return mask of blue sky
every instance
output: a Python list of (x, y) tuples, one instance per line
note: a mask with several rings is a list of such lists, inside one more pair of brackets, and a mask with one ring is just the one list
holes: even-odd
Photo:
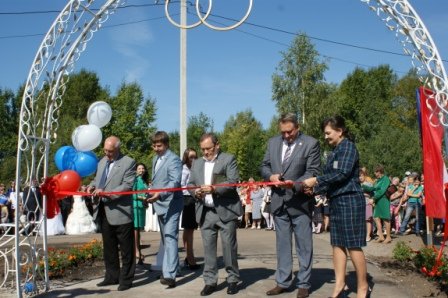
[[(278, 30), (271, 30), (244, 24), (236, 30), (220, 32), (201, 26), (188, 31), (188, 116), (198, 115), (201, 111), (213, 119), (215, 130), (221, 131), (229, 117), (250, 108), (258, 119), (266, 128), (275, 112), (275, 106), (271, 99), (271, 77), (281, 59), (280, 51), (286, 51), (294, 35), (280, 32), (305, 32), (321, 55), (329, 57), (329, 70), (324, 74), (328, 82), (340, 83), (356, 66), (366, 68), (388, 63), (401, 76), (412, 67), (410, 57), (380, 53), (317, 40), (320, 39), (398, 53), (403, 51), (393, 32), (387, 30), (384, 24), (365, 4), (358, 0), (254, 0), (254, 6), (248, 22)], [(146, 95), (150, 95), (157, 100), (157, 125), (160, 130), (173, 131), (179, 129), (179, 31), (164, 18), (164, 6), (149, 6), (145, 7), (121, 9), (106, 22), (104, 28), (95, 34), (76, 65), (76, 71), (85, 68), (95, 72), (100, 76), (102, 86), (108, 86), (114, 95), (122, 81), (140, 83)], [(0, 66), (0, 88), (16, 90), (26, 79), (33, 59), (44, 35), (32, 37), (16, 37), (31, 34), (45, 34), (56, 17), (57, 13), (11, 15), (2, 13), (11, 12), (61, 10), (68, 2), (52, 0), (2, 0), (0, 7)], [(448, 0), (413, 0), (409, 1), (423, 20), (438, 48), (443, 59), (448, 60)], [(214, 0), (213, 14), (233, 18), (240, 18), (247, 8), (248, 0)], [(125, 5), (154, 4), (155, 0), (128, 0)], [(128, 25), (112, 26), (120, 23), (143, 21)], [(96, 1), (97, 6), (105, 1)], [(174, 14), (179, 9), (173, 6)], [(190, 17), (189, 23), (196, 21)], [(201, 0), (204, 6), (207, 1)]]

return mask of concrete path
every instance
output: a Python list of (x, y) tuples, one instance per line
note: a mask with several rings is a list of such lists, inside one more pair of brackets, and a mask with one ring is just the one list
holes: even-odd
[[(160, 239), (159, 232), (142, 232), (142, 240), (144, 245), (150, 244), (149, 248), (144, 248), (145, 265), (137, 267), (134, 285), (131, 289), (123, 292), (117, 291), (117, 286), (99, 288), (95, 286), (103, 277), (86, 282), (67, 284), (63, 284), (57, 281), (52, 282), (50, 292), (39, 295), (39, 297), (87, 297), (99, 295), (103, 297), (197, 297), (204, 285), (201, 274), (203, 270), (191, 271), (185, 268), (182, 269), (182, 276), (177, 279), (177, 286), (172, 289), (168, 289), (159, 282), (160, 271), (152, 271), (150, 263), (155, 263)], [(274, 277), (276, 266), (275, 231), (239, 229), (238, 233), (240, 274), (242, 281), (239, 287), (239, 293), (234, 297), (267, 297), (264, 293), (276, 285)], [(314, 261), (311, 281), (312, 285), (310, 297), (327, 297), (331, 296), (334, 280), (334, 274), (328, 233), (314, 235)], [(368, 271), (370, 283), (373, 287), (372, 297), (414, 297), (409, 289), (399, 286), (382, 270), (371, 260), (373, 256), (391, 256), (395, 241), (391, 244), (381, 244), (370, 242), (365, 250), (368, 260)], [(55, 236), (49, 237), (49, 246), (68, 246), (74, 244), (85, 243), (94, 238), (101, 239), (101, 234), (94, 234), (81, 236)], [(209, 297), (230, 297), (226, 293), (225, 271), (223, 268), (222, 259), (220, 259), (220, 266), (218, 290)], [(348, 272), (347, 283), (351, 291), (349, 297), (355, 297), (356, 285), (356, 280), (353, 267), (349, 261), (347, 270)], [(195, 253), (199, 264), (203, 262), (203, 251), (200, 231), (195, 231)], [(281, 298), (296, 297), (297, 291), (293, 289), (289, 292), (276, 296)], [(294, 257), (294, 269), (298, 269), (297, 258)], [(180, 259), (184, 260), (185, 252), (180, 250)], [(218, 255), (221, 255), (221, 249), (218, 242)], [(420, 241), (414, 235), (412, 241)], [(1, 297), (15, 297), (15, 295), (5, 295)]]

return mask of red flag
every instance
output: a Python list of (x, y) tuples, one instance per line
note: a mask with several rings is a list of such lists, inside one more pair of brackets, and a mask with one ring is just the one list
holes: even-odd
[(418, 92), (420, 101), (421, 117), (421, 132), (423, 152), (423, 170), (425, 181), (424, 186), (426, 213), (427, 217), (440, 218), (445, 218), (445, 212), (444, 181), (444, 173), (445, 169), (442, 154), (442, 141), (444, 132), (444, 128), (439, 119), (440, 108), (436, 104), (434, 92), (423, 87), (419, 87)]

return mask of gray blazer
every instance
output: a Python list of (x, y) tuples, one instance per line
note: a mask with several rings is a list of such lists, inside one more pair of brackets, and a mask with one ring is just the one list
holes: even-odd
[[(261, 167), (261, 175), (267, 181), (269, 181), (270, 176), (274, 174), (283, 174), (284, 180), (291, 180), (296, 182), (300, 182), (310, 177), (317, 176), (320, 172), (320, 147), (317, 140), (300, 132), (295, 142), (295, 146), (288, 161), (284, 171), (282, 168), (282, 153), (283, 139), (281, 135), (273, 137), (269, 140), (266, 152)], [(275, 215), (284, 208), (291, 215), (299, 215), (304, 214), (311, 215), (314, 202), (308, 196), (303, 193), (301, 184), (294, 184), (294, 188), (290, 189), (276, 187), (272, 187), (271, 204), (271, 212)]]
[[(132, 190), (133, 185), (136, 174), (136, 163), (132, 158), (120, 154), (118, 158), (114, 162), (114, 164), (108, 176), (104, 189), (105, 192), (113, 192), (128, 191)], [(133, 221), (133, 204), (132, 195), (112, 195), (110, 200), (103, 201), (106, 217), (110, 225), (122, 225)], [(99, 162), (95, 178), (89, 185), (97, 188), (102, 176), (106, 164), (107, 158), (103, 157)], [(94, 204), (93, 209), (94, 213), (93, 218), (97, 220), (99, 204)]]
[[(216, 211), (222, 222), (227, 222), (236, 219), (243, 214), (243, 211), (239, 196), (235, 187), (218, 187), (213, 194), (213, 199)], [(217, 157), (213, 169), (212, 184), (238, 183), (239, 179), (239, 174), (235, 157), (230, 154), (220, 152)], [(205, 161), (202, 157), (194, 161), (192, 165), (188, 186), (199, 186), (204, 185), (204, 169)], [(202, 200), (197, 200), (196, 205), (196, 220), (201, 226), (203, 219), (204, 205)], [(194, 189), (189, 192), (194, 196)]]
[[(158, 157), (157, 155), (153, 158), (152, 167), (152, 189), (177, 188), (181, 186), (182, 167), (182, 163), (178, 156), (168, 149), (165, 154), (157, 171), (155, 173), (155, 165)], [(153, 207), (157, 215), (163, 215), (167, 214), (169, 209), (172, 212), (180, 212), (183, 208), (183, 195), (181, 191), (172, 192), (160, 192), (160, 199), (153, 204)]]

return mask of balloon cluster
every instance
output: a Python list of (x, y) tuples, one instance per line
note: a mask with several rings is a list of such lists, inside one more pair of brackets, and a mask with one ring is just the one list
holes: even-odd
[(100, 145), (102, 140), (102, 135), (101, 128), (108, 124), (112, 116), (112, 109), (105, 101), (97, 101), (90, 105), (87, 114), (88, 125), (82, 125), (77, 127), (73, 132), (71, 137), (73, 146), (64, 146), (58, 149), (55, 155), (55, 164), (59, 171), (70, 170), (74, 170), (82, 177), (86, 177), (92, 175), (96, 171), (98, 160), (95, 154), (91, 151)]
[(78, 190), (81, 185), (81, 177), (86, 177), (94, 174), (97, 168), (98, 160), (97, 156), (91, 151), (100, 145), (102, 141), (102, 135), (101, 128), (108, 124), (112, 116), (112, 109), (105, 101), (97, 101), (90, 105), (87, 114), (87, 119), (89, 124), (78, 126), (73, 132), (71, 137), (73, 146), (63, 146), (58, 149), (55, 155), (54, 159), (56, 166), (61, 173), (55, 176), (47, 178), (41, 188), (43, 193), (47, 195), (47, 217), (52, 218), (59, 212), (58, 201), (67, 195), (61, 194), (61, 192), (74, 192)]

